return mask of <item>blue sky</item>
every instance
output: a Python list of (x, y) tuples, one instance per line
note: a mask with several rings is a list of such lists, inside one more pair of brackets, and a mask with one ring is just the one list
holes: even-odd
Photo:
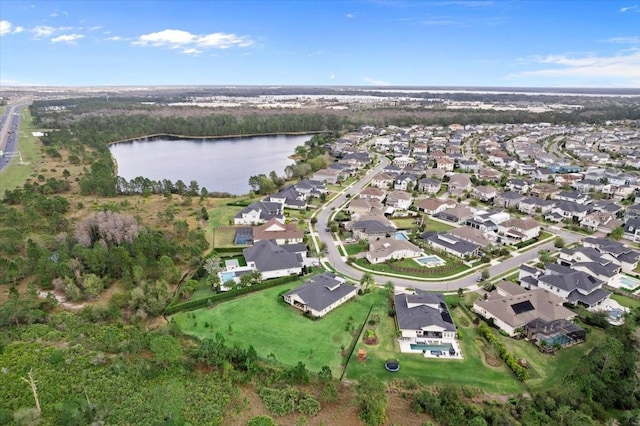
[(360, 1), (93, 1), (45, 2), (3, 0), (0, 9), (0, 85), (12, 85), (353, 85), (551, 87), (640, 87), (640, 0), (490, 1), (402, 1), (382, 0)]

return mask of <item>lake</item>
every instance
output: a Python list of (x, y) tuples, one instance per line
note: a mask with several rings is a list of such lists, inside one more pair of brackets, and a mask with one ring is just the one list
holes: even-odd
[(171, 140), (167, 139), (141, 140), (110, 145), (110, 150), (118, 165), (118, 175), (128, 180), (141, 176), (155, 181), (169, 179), (174, 183), (181, 179), (187, 186), (193, 180), (197, 181), (200, 187), (204, 187), (210, 192), (225, 192), (238, 195), (247, 194), (251, 189), (248, 182), (250, 176), (261, 174), (269, 174), (272, 170), (282, 177), (286, 166), (295, 163), (288, 157), (295, 153), (295, 148), (310, 139), (313, 135), (279, 135), (271, 136), (213, 139), (181, 139)]

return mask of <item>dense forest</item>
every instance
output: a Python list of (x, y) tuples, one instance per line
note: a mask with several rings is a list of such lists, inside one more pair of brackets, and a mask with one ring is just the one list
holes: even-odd
[[(343, 413), (353, 407), (361, 422), (373, 426), (403, 419), (388, 416), (388, 398), (398, 396), (426, 424), (471, 425), (578, 425), (601, 424), (616, 419), (620, 425), (636, 425), (640, 420), (640, 389), (637, 369), (639, 309), (632, 312), (624, 326), (612, 327), (602, 321), (591, 326), (606, 329), (606, 341), (586, 355), (558, 385), (546, 390), (497, 400), (477, 389), (431, 385), (408, 380), (387, 383), (374, 376), (364, 376), (359, 383), (344, 387), (327, 368), (310, 372), (302, 361), (289, 367), (258, 358), (253, 348), (243, 349), (229, 345), (222, 335), (200, 341), (185, 336), (162, 316), (180, 286), (202, 267), (210, 246), (199, 222), (205, 217), (192, 218), (205, 207), (206, 195), (192, 185), (165, 184), (166, 198), (181, 208), (162, 210), (154, 220), (163, 226), (154, 226), (144, 212), (148, 195), (133, 191), (121, 196), (107, 144), (117, 140), (161, 133), (200, 136), (290, 132), (327, 132), (332, 135), (358, 124), (338, 115), (275, 114), (237, 117), (223, 113), (206, 116), (161, 118), (143, 114), (92, 116), (62, 120), (38, 115), (39, 107), (35, 102), (32, 110), (40, 124), (59, 127), (42, 138), (43, 155), (79, 172), (55, 167), (55, 177), (37, 173), (18, 189), (7, 191), (0, 205), (0, 284), (10, 293), (0, 308), (0, 424), (150, 424), (238, 424), (269, 425), (285, 419), (287, 424), (317, 424), (324, 412)], [(298, 152), (304, 168), (290, 170), (292, 177), (301, 177), (324, 158), (325, 133)], [(71, 313), (52, 296), (42, 297), (49, 289), (65, 294), (69, 301), (92, 302)], [(252, 412), (253, 395), (264, 405), (264, 413)], [(261, 180), (256, 179), (256, 190), (261, 191)]]

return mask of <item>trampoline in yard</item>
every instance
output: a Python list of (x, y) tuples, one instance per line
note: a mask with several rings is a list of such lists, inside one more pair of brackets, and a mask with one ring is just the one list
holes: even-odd
[(399, 371), (399, 361), (395, 359), (388, 359), (385, 363), (385, 368), (386, 370), (391, 372), (395, 372)]

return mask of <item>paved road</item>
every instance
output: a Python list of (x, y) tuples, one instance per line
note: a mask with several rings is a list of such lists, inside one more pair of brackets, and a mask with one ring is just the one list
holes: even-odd
[[(326, 261), (338, 272), (357, 280), (362, 277), (363, 272), (347, 264), (343, 259), (334, 243), (330, 232), (325, 229), (330, 216), (333, 212), (343, 206), (349, 198), (346, 194), (356, 195), (390, 162), (380, 155), (380, 163), (358, 182), (347, 188), (320, 211), (317, 216), (317, 231), (320, 241), (324, 242), (327, 248)], [(472, 287), (477, 284), (476, 279), (479, 274), (472, 274), (461, 278), (448, 280), (427, 282), (403, 278), (379, 275), (375, 276), (376, 283), (382, 285), (390, 281), (397, 286), (410, 287), (434, 291), (452, 291), (462, 288)], [(537, 257), (540, 250), (554, 250), (554, 241), (542, 245), (492, 266), (489, 269), (490, 276), (498, 276)], [(578, 241), (585, 236), (561, 229), (557, 234), (568, 244)]]
[[(5, 113), (0, 119), (0, 151), (3, 151), (4, 153), (17, 151), (18, 137), (22, 105), (11, 105), (6, 108)], [(12, 159), (5, 155), (0, 158), (0, 170), (7, 166)]]

